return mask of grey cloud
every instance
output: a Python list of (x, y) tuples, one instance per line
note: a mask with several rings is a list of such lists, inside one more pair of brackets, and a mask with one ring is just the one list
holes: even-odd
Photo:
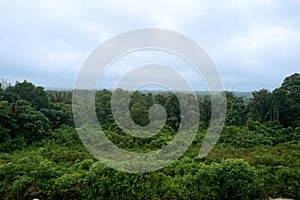
[[(278, 86), (284, 77), (299, 71), (300, 33), (300, 3), (296, 1), (263, 0), (239, 1), (184, 1), (180, 2), (166, 1), (161, 5), (159, 0), (146, 5), (137, 1), (126, 2), (114, 1), (59, 1), (55, 0), (46, 2), (32, 1), (0, 1), (0, 69), (1, 77), (6, 78), (13, 82), (25, 78), (48, 87), (54, 86), (71, 87), (82, 64), (92, 50), (105, 40), (119, 33), (137, 28), (152, 27), (168, 28), (186, 35), (203, 46), (216, 65), (223, 78), (226, 89), (234, 89), (251, 91), (266, 87), (272, 89)], [(192, 71), (187, 71), (183, 65), (175, 59), (166, 63), (187, 74), (192, 84), (197, 85), (200, 81), (193, 77)], [(113, 73), (107, 76), (106, 80), (109, 85), (119, 76)], [(136, 62), (131, 58), (124, 63), (133, 64)], [(166, 55), (162, 55), (155, 58), (163, 60)], [(142, 63), (148, 59), (140, 57)], [(256, 44), (249, 50), (251, 44)]]

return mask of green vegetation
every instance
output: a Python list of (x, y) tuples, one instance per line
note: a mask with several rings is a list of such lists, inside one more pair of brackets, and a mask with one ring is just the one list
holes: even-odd
[[(117, 171), (106, 166), (93, 158), (81, 143), (73, 124), (71, 99), (72, 91), (47, 91), (28, 82), (18, 82), (13, 86), (4, 82), (0, 84), (0, 199), (168, 199), (225, 199), (231, 200), (266, 199), (270, 197), (300, 198), (300, 74), (296, 73), (285, 79), (280, 87), (271, 92), (265, 89), (253, 92), (251, 98), (238, 96), (230, 92), (226, 92), (227, 100), (227, 115), (223, 131), (217, 144), (207, 157), (199, 159), (198, 155), (202, 140), (206, 133), (210, 120), (210, 96), (198, 94), (198, 98), (200, 114), (200, 123), (195, 140), (186, 153), (178, 160), (167, 167), (157, 171), (143, 174), (134, 174)], [(118, 88), (115, 92), (130, 94), (129, 112), (123, 115), (130, 115), (137, 124), (146, 125), (150, 122), (149, 108), (156, 103), (166, 108), (167, 120), (162, 130), (152, 138), (139, 138), (123, 133), (114, 120), (110, 103), (112, 92), (108, 90), (96, 91), (96, 111), (98, 119), (108, 138), (116, 145), (125, 149), (137, 152), (148, 152), (162, 147), (172, 140), (180, 124), (181, 115), (179, 102), (173, 93), (158, 93), (136, 92), (131, 94)], [(127, 104), (119, 98), (119, 105)], [(188, 115), (195, 115), (192, 109)], [(185, 96), (189, 94), (178, 94)]]

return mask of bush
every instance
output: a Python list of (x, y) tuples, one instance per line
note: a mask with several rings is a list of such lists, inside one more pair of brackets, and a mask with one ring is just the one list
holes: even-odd
[(259, 198), (261, 194), (261, 190), (258, 183), (255, 172), (255, 169), (247, 163), (240, 159), (228, 159), (218, 163), (213, 163), (209, 166), (201, 166), (196, 176), (195, 180), (200, 194), (199, 199), (212, 199), (235, 200), (245, 200)]

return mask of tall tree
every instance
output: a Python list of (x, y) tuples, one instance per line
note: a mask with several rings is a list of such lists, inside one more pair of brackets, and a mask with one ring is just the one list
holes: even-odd
[(246, 120), (247, 113), (246, 106), (244, 102), (243, 97), (238, 97), (231, 92), (226, 92), (227, 106), (227, 112), (226, 121), (226, 125), (233, 125), (240, 126), (244, 124), (245, 124)]
[(300, 126), (300, 74), (298, 73), (293, 74), (293, 75), (286, 77), (282, 84), (278, 89), (274, 90), (273, 95), (274, 95), (276, 100), (276, 104), (280, 104), (276, 111), (278, 116), (277, 117), (280, 122), (281, 123), (285, 126)]
[(29, 102), (37, 109), (45, 108), (48, 106), (48, 102), (49, 102), (47, 93), (45, 92), (43, 87), (39, 86), (37, 87), (31, 83), (24, 80), (24, 82), (18, 82), (13, 86), (8, 87), (6, 90), (8, 100), (12, 102), (18, 100), (25, 100)]
[(271, 105), (272, 101), (272, 97), (271, 92), (266, 89), (262, 89), (258, 91), (255, 91), (252, 93), (253, 97), (248, 105), (248, 117), (251, 118), (256, 121), (265, 122), (271, 120), (272, 120), (271, 115), (271, 111), (272, 107)]

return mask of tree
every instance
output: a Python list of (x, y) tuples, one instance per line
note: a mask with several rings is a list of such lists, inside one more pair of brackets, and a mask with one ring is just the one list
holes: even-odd
[(225, 120), (226, 125), (234, 125), (239, 126), (244, 125), (246, 121), (246, 117), (247, 113), (246, 106), (244, 102), (243, 97), (238, 97), (231, 92), (226, 92), (227, 107), (227, 111), (226, 122)]
[(47, 109), (43, 109), (42, 111), (45, 116), (49, 119), (49, 124), (52, 128), (53, 129), (58, 128), (63, 125), (74, 125), (72, 113), (72, 108), (70, 104), (62, 103), (63, 102), (54, 103), (50, 102), (48, 107)]
[(278, 120), (285, 126), (291, 126), (295, 127), (300, 126), (300, 74), (298, 73), (293, 74), (293, 75), (286, 77), (281, 86), (273, 92), (277, 101), (276, 103), (282, 105), (280, 106), (279, 106), (278, 110), (276, 110), (279, 116), (278, 115)]
[(9, 107), (9, 103), (6, 101), (0, 101), (0, 123), (1, 121), (0, 128), (0, 143), (2, 143), (10, 139), (10, 135), (11, 133), (10, 129), (11, 123), (12, 122), (11, 119)]
[(180, 124), (181, 118), (181, 111), (179, 102), (175, 94), (169, 94), (166, 99), (165, 105), (164, 106), (166, 110), (167, 114), (167, 124), (173, 128), (174, 129), (178, 129)]
[(111, 100), (112, 92), (104, 89), (105, 90), (99, 91), (97, 91), (95, 97), (96, 95), (95, 101), (96, 111), (97, 117), (102, 128), (107, 129), (114, 123), (111, 106)]
[(206, 95), (207, 96), (198, 96), (199, 107), (200, 115), (201, 124), (205, 127), (202, 128), (207, 128), (210, 122), (211, 116), (211, 101), (210, 96)]
[(57, 103), (58, 102), (67, 103), (71, 103), (71, 97), (70, 99), (71, 92), (65, 91), (49, 91), (47, 92), (51, 102)]
[(262, 90), (252, 92), (253, 98), (251, 98), (250, 102), (248, 105), (248, 117), (255, 121), (264, 122), (271, 120), (271, 113), (272, 105), (271, 107), (272, 99), (271, 92), (270, 92), (266, 89), (260, 89)]
[(218, 178), (220, 182), (220, 186), (222, 199), (234, 200), (238, 200), (255, 199), (260, 196), (259, 185), (257, 181), (255, 172), (254, 168), (247, 163), (240, 159), (228, 159), (221, 162), (221, 167), (216, 169), (216, 173), (219, 174)]
[(137, 124), (141, 126), (145, 126), (149, 124), (150, 123), (149, 112), (145, 106), (139, 102), (137, 102), (132, 105), (130, 109), (130, 115), (133, 121)]
[(44, 115), (44, 114), (39, 111), (35, 110), (31, 105), (30, 103), (25, 100), (18, 100), (14, 103), (13, 103), (11, 107), (12, 111), (12, 116), (15, 120), (13, 124), (12, 125), (12, 132), (13, 138), (23, 137), (25, 138), (27, 142), (31, 143), (35, 141), (37, 141), (43, 138), (47, 135), (48, 125), (48, 120)]
[(45, 108), (48, 106), (48, 102), (49, 102), (47, 93), (45, 92), (43, 87), (40, 86), (36, 87), (31, 83), (25, 80), (22, 83), (18, 82), (13, 86), (8, 87), (6, 90), (7, 96), (7, 100), (11, 102), (13, 102), (17, 100), (25, 100), (31, 103), (34, 108), (38, 109)]
[(271, 121), (275, 122), (277, 121), (281, 123), (282, 124), (284, 124), (284, 122), (283, 122), (287, 116), (285, 116), (291, 114), (290, 111), (289, 104), (289, 100), (287, 94), (288, 94), (287, 91), (286, 91), (279, 88), (277, 89), (276, 89), (272, 92), (271, 103), (272, 101), (271, 109), (271, 113), (270, 117)]

